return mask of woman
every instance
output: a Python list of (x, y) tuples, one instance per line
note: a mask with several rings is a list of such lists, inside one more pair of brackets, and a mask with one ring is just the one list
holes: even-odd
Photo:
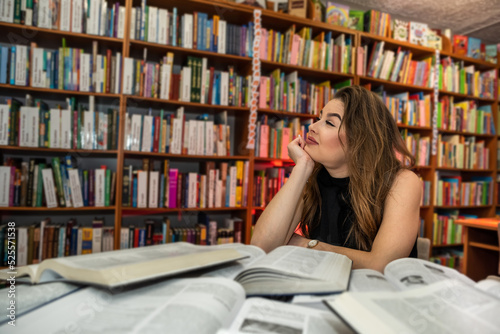
[[(359, 86), (350, 86), (339, 90), (331, 101), (323, 108), (317, 121), (311, 125), (306, 139), (298, 137), (288, 145), (289, 156), (294, 160), (295, 166), (287, 182), (271, 201), (257, 222), (251, 242), (268, 252), (281, 245), (287, 244), (344, 254), (353, 261), (353, 268), (369, 268), (381, 271), (392, 260), (409, 256), (416, 257), (416, 242), (419, 226), (419, 208), (421, 197), (421, 183), (418, 177), (408, 168), (414, 164), (414, 159), (405, 146), (392, 115), (377, 95)], [(295, 233), (297, 226), (301, 234)]]

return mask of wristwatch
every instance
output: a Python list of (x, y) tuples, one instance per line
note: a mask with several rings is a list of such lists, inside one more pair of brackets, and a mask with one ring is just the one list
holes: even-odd
[(316, 245), (317, 247), (317, 245), (319, 241), (314, 239), (312, 240), (310, 240), (307, 245), (307, 248), (314, 248)]

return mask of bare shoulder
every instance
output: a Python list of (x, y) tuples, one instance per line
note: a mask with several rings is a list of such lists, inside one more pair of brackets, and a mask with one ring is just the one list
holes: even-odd
[(409, 170), (404, 169), (399, 172), (396, 177), (393, 184), (391, 189), (391, 193), (396, 196), (406, 198), (414, 198), (420, 200), (422, 188), (422, 182), (418, 176), (413, 172)]

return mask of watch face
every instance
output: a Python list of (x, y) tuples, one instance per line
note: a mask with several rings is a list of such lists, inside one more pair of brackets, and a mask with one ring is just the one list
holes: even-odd
[(318, 241), (319, 240), (310, 240), (308, 244), (308, 247), (311, 248), (315, 247), (317, 245)]

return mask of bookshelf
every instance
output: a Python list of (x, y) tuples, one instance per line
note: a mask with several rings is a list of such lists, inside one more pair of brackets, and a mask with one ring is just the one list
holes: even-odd
[[(74, 97), (78, 103), (88, 106), (90, 97), (95, 99), (96, 110), (116, 109), (120, 112), (117, 127), (117, 148), (104, 150), (86, 149), (69, 149), (38, 147), (0, 146), (2, 158), (50, 158), (70, 155), (76, 158), (79, 166), (90, 160), (90, 168), (106, 164), (116, 175), (114, 204), (104, 207), (59, 208), (29, 207), (0, 207), (2, 221), (21, 218), (24, 225), (46, 213), (64, 220), (71, 215), (84, 217), (82, 223), (88, 225), (95, 215), (105, 217), (105, 225), (120, 231), (121, 227), (132, 225), (143, 227), (145, 219), (161, 220), (165, 216), (181, 222), (188, 220), (192, 223), (200, 212), (213, 216), (219, 221), (232, 217), (243, 220), (243, 242), (250, 243), (252, 224), (263, 209), (264, 205), (254, 205), (256, 175), (270, 168), (289, 168), (293, 162), (282, 154), (278, 157), (261, 155), (259, 150), (247, 150), (245, 146), (248, 133), (249, 108), (245, 103), (229, 106), (213, 103), (192, 102), (181, 98), (160, 98), (162, 92), (157, 92), (157, 98), (139, 93), (123, 93), (127, 81), (123, 78), (114, 84), (121, 86), (119, 93), (91, 92), (0, 84), (0, 98), (13, 97), (22, 100), (27, 93), (47, 101), (51, 108), (63, 103), (67, 97)], [(417, 84), (408, 80), (390, 80), (369, 73), (369, 57), (376, 45), (383, 45), (383, 50), (393, 52), (396, 58), (399, 52), (412, 53), (413, 60), (427, 62), (435, 56), (435, 50), (390, 38), (262, 9), (262, 26), (269, 32), (282, 34), (284, 41), (288, 32), (293, 26), (296, 33), (307, 30), (311, 41), (319, 35), (332, 37), (332, 47), (348, 40), (348, 48), (335, 50), (344, 55), (345, 68), (338, 70), (328, 69), (328, 60), (309, 61), (311, 66), (303, 66), (306, 60), (278, 61), (268, 52), (269, 57), (260, 61), (261, 77), (271, 77), (275, 73), (302, 81), (322, 94), (322, 100), (307, 100), (306, 106), (315, 101), (317, 106), (328, 100), (329, 90), (346, 82), (368, 86), (373, 90), (380, 89), (388, 96), (421, 94), (427, 106), (426, 115), (431, 116), (434, 99), (452, 98), (454, 102), (473, 101), (478, 107), (490, 105), (493, 124), (498, 124), (498, 99), (442, 89), (435, 96), (435, 90), (425, 83)], [(210, 161), (231, 165), (241, 160), (248, 168), (246, 202), (240, 206), (173, 208), (140, 208), (123, 205), (124, 166), (133, 166), (133, 170), (141, 170), (145, 158), (156, 170), (161, 171), (165, 162), (183, 172), (200, 173), (203, 165)], [(173, 64), (184, 68), (189, 57), (206, 59), (207, 67), (226, 72), (229, 65), (243, 81), (252, 73), (252, 58), (247, 55), (237, 55), (175, 45), (157, 43), (130, 36), (131, 29), (135, 24), (131, 16), (142, 3), (138, 0), (120, 0), (124, 15), (122, 38), (102, 36), (27, 26), (19, 24), (0, 22), (0, 26), (5, 33), (0, 42), (28, 45), (35, 42), (39, 48), (60, 49), (63, 36), (68, 47), (80, 48), (91, 54), (95, 42), (100, 55), (109, 49), (114, 55), (121, 54), (123, 70), (125, 57), (142, 61), (147, 50), (146, 63), (157, 64), (170, 52), (173, 56)], [(458, 168), (438, 165), (438, 156), (429, 154), (426, 162), (416, 166), (415, 170), (429, 186), (429, 201), (421, 206), (421, 215), (424, 226), (424, 235), (432, 240), (434, 214), (453, 210), (482, 217), (494, 216), (498, 206), (497, 175), (499, 168), (496, 164), (499, 135), (440, 128), (437, 133), (441, 136), (471, 138), (484, 143), (489, 158), (488, 165), (483, 168)], [(231, 128), (231, 146), (228, 155), (179, 154), (128, 149), (125, 144), (127, 133), (127, 116), (137, 115), (159, 117), (162, 110), (173, 117), (181, 107), (187, 120), (194, 120), (201, 115), (207, 115), (207, 120), (215, 120), (215, 116), (225, 111)], [(446, 175), (459, 176), (462, 181), (472, 181), (476, 175), (491, 178), (491, 201), (481, 205), (438, 205), (434, 194), (436, 172)], [(206, 13), (209, 19), (215, 15), (229, 24), (240, 26), (253, 21), (253, 8), (225, 1), (192, 0), (188, 1), (174, 0), (167, 3), (159, 0), (148, 0), (148, 6), (172, 11), (175, 6), (178, 15), (198, 13)], [(314, 117), (314, 110), (306, 110), (302, 113), (291, 111), (302, 108), (301, 103), (284, 105), (276, 101), (273, 107), (270, 98), (258, 106), (258, 121), (264, 118), (276, 122), (297, 118), (298, 130)], [(433, 139), (432, 119), (428, 117), (424, 122), (412, 123), (402, 118), (397, 124), (405, 137)], [(440, 59), (448, 58), (481, 72), (498, 71), (498, 66), (483, 61), (456, 55), (449, 51), (440, 51)], [(114, 234), (114, 249), (120, 249), (120, 232)], [(365, 49), (366, 60), (360, 65), (358, 49)], [(434, 249), (446, 249), (449, 245), (435, 242)], [(320, 90), (327, 81), (329, 89)]]

